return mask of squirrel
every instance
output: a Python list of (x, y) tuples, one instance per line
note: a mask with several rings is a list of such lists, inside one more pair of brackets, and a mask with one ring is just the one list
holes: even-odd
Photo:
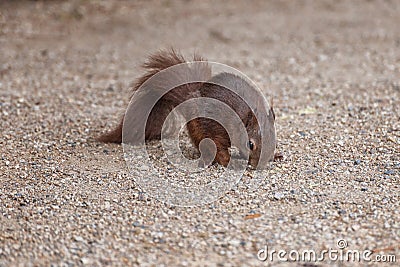
[[(211, 77), (211, 70), (209, 70), (210, 82), (199, 82), (183, 85), (172, 89), (160, 98), (151, 111), (146, 124), (145, 133), (145, 141), (160, 140), (161, 136), (161, 131), (163, 123), (172, 109), (186, 100), (198, 97), (206, 97), (215, 99), (223, 102), (236, 112), (246, 129), (248, 136), (248, 141), (246, 145), (249, 152), (249, 158), (248, 163), (253, 167), (266, 164), (266, 162), (274, 160), (274, 153), (276, 145), (275, 126), (275, 114), (271, 104), (270, 110), (263, 114), (265, 122), (265, 126), (260, 126), (258, 121), (252, 110), (241, 97), (234, 92), (228, 89), (233, 87), (240, 88), (246, 92), (247, 88), (252, 89), (250, 84), (242, 78), (234, 74), (223, 72)], [(212, 140), (216, 147), (216, 153), (213, 163), (217, 163), (226, 167), (230, 160), (230, 153), (231, 141), (227, 132), (224, 127), (216, 121), (208, 118), (198, 117), (187, 122), (186, 125), (190, 138), (197, 149), (203, 139), (208, 138)], [(154, 75), (170, 67), (187, 62), (182, 55), (173, 50), (168, 51), (162, 50), (155, 54), (151, 55), (143, 65), (147, 72), (136, 80), (133, 86), (133, 92), (131, 99), (136, 91), (149, 79)], [(96, 140), (107, 143), (122, 143), (122, 136), (124, 116), (123, 116), (116, 128), (98, 137)], [(267, 154), (263, 158), (265, 162), (260, 162), (260, 155), (262, 146), (264, 146)], [(195, 55), (192, 62), (206, 61), (202, 58)], [(260, 127), (264, 127), (266, 138), (261, 139), (261, 134)], [(224, 87), (219, 84), (225, 84), (227, 88)]]

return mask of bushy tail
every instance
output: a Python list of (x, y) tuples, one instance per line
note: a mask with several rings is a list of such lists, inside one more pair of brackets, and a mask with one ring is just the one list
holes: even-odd
[[(177, 87), (166, 94), (157, 102), (150, 114), (147, 121), (145, 135), (146, 140), (160, 139), (162, 126), (167, 116), (174, 107), (183, 102), (191, 98), (200, 96), (199, 91), (200, 83), (188, 83)], [(178, 64), (187, 63), (182, 55), (172, 49), (168, 51), (161, 51), (150, 56), (143, 66), (146, 71), (144, 75), (137, 79), (133, 86), (133, 92), (131, 99), (137, 90), (154, 75), (168, 68)], [(203, 80), (211, 77), (211, 69), (205, 64), (196, 64), (191, 68), (179, 68), (179, 72), (168, 72), (161, 76), (150, 90), (157, 94), (157, 88), (165, 88), (174, 83), (175, 79), (184, 80), (188, 80), (198, 77), (198, 80)], [(122, 143), (122, 133), (124, 117), (123, 116), (118, 126), (109, 132), (104, 134), (97, 138), (98, 141), (109, 143)], [(195, 55), (192, 61), (206, 61)], [(184, 75), (189, 77), (182, 77)], [(178, 75), (181, 77), (176, 77)]]

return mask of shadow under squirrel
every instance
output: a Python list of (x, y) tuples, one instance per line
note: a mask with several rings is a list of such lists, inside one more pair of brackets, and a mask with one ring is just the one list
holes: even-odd
[[(275, 116), (272, 105), (269, 111), (261, 115), (265, 116), (264, 134), (267, 134), (266, 138), (261, 138), (260, 126), (254, 114), (250, 108), (242, 98), (232, 91), (222, 86), (216, 84), (213, 82), (221, 82), (230, 86), (227, 88), (240, 88), (246, 92), (246, 88), (252, 89), (250, 84), (240, 77), (233, 74), (224, 72), (211, 77), (211, 71), (209, 68), (210, 83), (195, 83), (179, 86), (171, 90), (163, 96), (156, 104), (151, 111), (146, 124), (145, 135), (145, 140), (159, 140), (161, 137), (161, 131), (163, 123), (168, 115), (176, 106), (189, 99), (200, 97), (206, 97), (215, 99), (223, 102), (236, 112), (246, 129), (249, 139), (247, 145), (249, 152), (249, 164), (253, 167), (265, 165), (269, 161), (273, 161), (276, 144), (275, 131)], [(198, 150), (200, 142), (205, 138), (211, 139), (216, 144), (216, 154), (213, 162), (216, 162), (224, 166), (228, 165), (230, 158), (229, 148), (231, 147), (231, 141), (227, 132), (218, 122), (208, 118), (198, 117), (187, 122), (186, 124), (190, 138)], [(147, 72), (136, 81), (133, 88), (133, 94), (150, 78), (161, 71), (178, 64), (186, 63), (184, 57), (173, 50), (169, 51), (161, 51), (149, 57), (143, 65)], [(98, 141), (110, 143), (122, 143), (123, 117), (117, 127), (97, 138)], [(267, 144), (263, 144), (266, 150), (266, 157), (263, 158), (265, 162), (259, 162), (262, 146), (261, 144), (262, 140), (267, 140)], [(206, 61), (195, 55), (193, 61)]]

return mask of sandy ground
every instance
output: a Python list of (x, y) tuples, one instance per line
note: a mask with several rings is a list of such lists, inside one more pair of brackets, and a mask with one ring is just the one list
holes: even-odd
[[(209, 1), (44, 1), (0, 1), (0, 266), (140, 265), (145, 266), (195, 266), (332, 265), (341, 266), (349, 263), (327, 259), (322, 263), (259, 261), (256, 253), (267, 246), (271, 250), (313, 250), (338, 249), (337, 241), (343, 239), (351, 250), (374, 250), (371, 259), (376, 260), (377, 255), (395, 256), (400, 263), (400, 26), (400, 5), (398, 1), (264, 1), (217, 3)], [(124, 160), (121, 146), (97, 143), (94, 137), (112, 127), (128, 103), (129, 85), (141, 72), (140, 65), (149, 53), (171, 46), (190, 56), (195, 51), (211, 60), (234, 66), (251, 77), (269, 95), (273, 96), (277, 117), (278, 150), (284, 154), (284, 160), (276, 163), (257, 190), (253, 191), (240, 184), (219, 200), (211, 204), (194, 208), (170, 207), (142, 193), (129, 174)]]

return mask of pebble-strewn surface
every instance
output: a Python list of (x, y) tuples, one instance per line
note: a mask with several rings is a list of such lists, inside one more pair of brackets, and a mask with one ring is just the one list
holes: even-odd
[[(255, 1), (247, 2), (177, 1), (1, 1), (0, 10), (0, 266), (140, 265), (145, 266), (256, 266), (269, 265), (294, 266), (306, 263), (260, 262), (256, 253), (267, 246), (270, 250), (310, 250), (338, 249), (337, 242), (342, 238), (351, 250), (373, 250), (372, 259), (379, 255), (395, 255), (400, 263), (400, 3), (393, 1)], [(248, 172), (240, 183), (224, 197), (211, 204), (193, 208), (170, 207), (142, 193), (128, 172), (120, 145), (97, 143), (94, 138), (114, 125), (128, 103), (130, 83), (141, 74), (140, 65), (149, 53), (172, 45), (188, 56), (195, 51), (211, 60), (228, 64), (244, 72), (273, 97), (277, 118), (278, 151), (284, 155), (284, 160), (277, 162), (256, 191), (245, 186), (252, 174)], [(329, 261), (328, 256), (323, 265), (345, 265), (349, 263)]]

